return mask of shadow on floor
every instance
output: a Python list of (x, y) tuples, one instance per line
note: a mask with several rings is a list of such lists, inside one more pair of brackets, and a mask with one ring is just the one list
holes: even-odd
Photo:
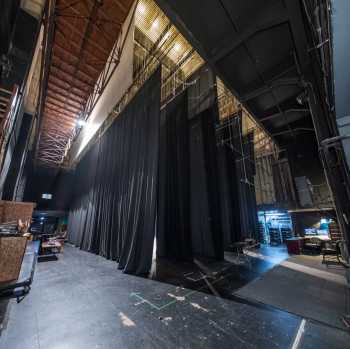
[(6, 326), (7, 311), (8, 307), (9, 300), (5, 298), (4, 299), (0, 299), (0, 337), (2, 331)]
[[(218, 348), (222, 349), (241, 348), (277, 349), (294, 347), (299, 342), (299, 348), (338, 349), (347, 348), (350, 338), (348, 333), (312, 322), (286, 312), (244, 304), (165, 283), (122, 273), (114, 262), (81, 250), (67, 246), (58, 261), (38, 264), (31, 291), (19, 305), (11, 299), (8, 324), (0, 339), (0, 348), (22, 349), (59, 348), (89, 349), (104, 348), (150, 348), (154, 349), (203, 348)], [(196, 283), (195, 274), (186, 274), (185, 279), (192, 278), (191, 282)], [(213, 263), (210, 270), (217, 271), (217, 266)], [(192, 273), (191, 268), (187, 268), (185, 272)]]
[(257, 302), (277, 308), (300, 316), (304, 318), (310, 319), (345, 330), (346, 328), (343, 322), (342, 317), (350, 312), (349, 288), (344, 277), (344, 268), (340, 268), (340, 266), (323, 264), (320, 256), (294, 256), (276, 266), (247, 285), (236, 291), (236, 295), (250, 301)]
[[(288, 255), (285, 248), (278, 247), (262, 246), (262, 248), (255, 250), (251, 250), (251, 255), (238, 255), (232, 252), (225, 252), (225, 261), (220, 261), (196, 258), (193, 263), (187, 263), (162, 259), (153, 260), (152, 271), (149, 277), (153, 280), (198, 291), (228, 299), (236, 299), (235, 292), (260, 276), (288, 257)], [(267, 258), (256, 258), (255, 255), (262, 255)]]

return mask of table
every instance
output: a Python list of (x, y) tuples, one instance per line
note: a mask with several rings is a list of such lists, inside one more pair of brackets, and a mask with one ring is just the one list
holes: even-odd
[(43, 257), (55, 256), (57, 259), (57, 255), (60, 251), (62, 247), (62, 244), (59, 242), (55, 240), (56, 241), (48, 241), (42, 242), (40, 256)]

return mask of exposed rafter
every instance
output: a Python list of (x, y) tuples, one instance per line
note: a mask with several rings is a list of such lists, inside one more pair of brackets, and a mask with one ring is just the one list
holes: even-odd
[(66, 153), (68, 146), (76, 132), (76, 122), (90, 111), (99, 95), (108, 81), (113, 68), (119, 61), (120, 47), (116, 45), (118, 37), (121, 33), (121, 25), (124, 21), (133, 3), (133, 0), (86, 0), (82, 1), (66, 0), (50, 0), (52, 16), (47, 15), (45, 23), (47, 28), (51, 25), (46, 31), (45, 55), (50, 58), (50, 63), (43, 77), (44, 82), (41, 87), (41, 101), (42, 105), (39, 111), (41, 118), (37, 146), (36, 159), (42, 163), (52, 166), (60, 166)]

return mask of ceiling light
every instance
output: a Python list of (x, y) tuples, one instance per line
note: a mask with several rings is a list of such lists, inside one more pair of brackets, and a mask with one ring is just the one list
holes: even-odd
[(140, 2), (138, 6), (138, 9), (139, 13), (144, 14), (145, 14), (146, 10), (146, 8), (144, 4)]
[(155, 21), (154, 19), (154, 22), (152, 24), (152, 29), (158, 29), (159, 25), (159, 22), (157, 18)]
[(178, 52), (181, 50), (181, 45), (179, 43), (175, 43), (174, 48), (175, 51)]
[(80, 127), (82, 127), (86, 125), (86, 121), (82, 119), (78, 119), (77, 121), (77, 125)]

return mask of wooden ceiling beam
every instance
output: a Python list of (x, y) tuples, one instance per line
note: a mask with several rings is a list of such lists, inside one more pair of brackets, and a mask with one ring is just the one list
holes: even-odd
[(78, 113), (82, 111), (83, 109), (83, 105), (79, 104), (78, 106), (74, 104), (72, 104), (71, 100), (67, 97), (63, 97), (60, 95), (59, 95), (52, 91), (48, 90), (48, 96), (52, 99), (64, 105), (65, 103), (76, 113)]
[(118, 7), (123, 11), (124, 15), (126, 15), (130, 9), (129, 9), (122, 3), (120, 2), (122, 1), (116, 0), (112, 0), (114, 4)]
[(12, 95), (12, 91), (5, 89), (0, 87), (0, 92), (2, 92), (11, 96)]
[(48, 105), (49, 106), (53, 106), (57, 108), (59, 112), (64, 114), (73, 118), (77, 118), (81, 111), (74, 111), (65, 107), (61, 106), (65, 104), (64, 103), (63, 101), (62, 105), (58, 104), (56, 99), (51, 98), (53, 97), (48, 96), (46, 102)]
[[(64, 55), (58, 53), (58, 50), (56, 50), (52, 55), (53, 59), (57, 59), (61, 64), (62, 62), (70, 68), (74, 67), (74, 62), (77, 58), (74, 56), (70, 56), (73, 58), (73, 62), (72, 61), (67, 61), (67, 58), (63, 56)], [(99, 76), (100, 72), (100, 70), (90, 65), (85, 65), (82, 67), (86, 70), (80, 70), (82, 71), (86, 74), (90, 75), (90, 79), (92, 75), (95, 76)], [(91, 72), (92, 73), (87, 73), (89, 72)]]
[[(56, 67), (55, 75), (51, 70), (50, 76), (50, 80), (52, 76), (53, 77), (58, 80), (59, 80), (67, 86), (64, 88), (74, 88), (81, 92), (82, 93), (86, 94), (86, 96), (85, 98), (87, 99), (91, 92), (90, 88), (89, 87), (85, 85), (82, 87), (81, 85), (79, 86), (75, 84), (74, 85), (72, 81), (68, 81), (63, 77), (58, 74), (61, 73), (61, 75), (64, 75), (63, 71), (59, 72), (58, 71)], [(77, 79), (75, 82), (78, 83)], [(70, 75), (68, 74), (64, 74), (66, 75)], [(89, 89), (89, 90), (87, 89), (88, 87)]]
[(62, 112), (62, 108), (53, 103), (49, 101), (47, 101), (47, 105), (44, 107), (48, 110), (56, 112), (59, 117), (61, 116), (64, 118), (68, 118), (71, 120), (75, 120), (77, 119), (77, 115), (74, 113), (65, 111), (64, 109)]
[[(55, 54), (53, 54), (52, 57), (52, 66), (59, 68), (57, 69), (62, 69), (61, 66), (64, 66), (69, 69), (68, 70), (65, 69), (64, 70), (65, 72), (70, 73), (67, 71), (74, 68), (74, 65), (67, 62), (63, 59)], [(79, 74), (84, 76), (88, 79), (94, 82), (96, 81), (95, 77), (92, 77), (91, 74), (90, 74), (85, 71), (81, 69), (78, 70)]]
[[(95, 87), (95, 84), (91, 83), (76, 76), (73, 76), (72, 73), (69, 72), (54, 64), (52, 64), (50, 68), (50, 73), (53, 74), (53, 69), (56, 73), (54, 74), (60, 74), (65, 75), (65, 76), (68, 80), (66, 80), (70, 85), (71, 86), (76, 82), (89, 88), (89, 91), (86, 92), (88, 92)], [(71, 80), (70, 82), (69, 80), (70, 78)]]
[(58, 100), (59, 101), (64, 103), (67, 99), (69, 102), (67, 103), (77, 109), (82, 110), (84, 109), (84, 104), (75, 102), (70, 98), (65, 95), (63, 95), (50, 87), (49, 88), (47, 92), (53, 98)]
[[(43, 124), (43, 128), (46, 129), (55, 129), (57, 128), (57, 124), (55, 120), (55, 118), (50, 115), (47, 115), (46, 118), (47, 122)], [(74, 129), (75, 125), (75, 124), (70, 123), (63, 120), (63, 121), (60, 122), (60, 126), (58, 128), (64, 132), (67, 132), (67, 129)]]
[(77, 117), (77, 113), (72, 112), (65, 109), (64, 109), (50, 100), (48, 100), (47, 103), (47, 107), (52, 110), (54, 110), (59, 113), (65, 116), (70, 118), (71, 119), (76, 119)]
[[(63, 23), (64, 21), (64, 26), (65, 26), (75, 33), (81, 38), (83, 38), (83, 33), (79, 30), (73, 25), (71, 23), (69, 20), (63, 17), (60, 17), (60, 21), (61, 19)], [(91, 37), (89, 37), (88, 40), (89, 44), (93, 46), (99, 50), (104, 52), (104, 54), (108, 56), (109, 54), (108, 49), (107, 49), (104, 47), (95, 42), (95, 40)], [(62, 34), (63, 35), (64, 35), (63, 31)], [(61, 28), (60, 30), (62, 31)]]
[(59, 118), (58, 114), (55, 113), (55, 111), (45, 111), (44, 115), (45, 115), (44, 123), (45, 121), (45, 120), (49, 119), (55, 122), (55, 124), (59, 125), (60, 123), (64, 123), (70, 126), (75, 126), (76, 122), (70, 119), (68, 119), (64, 117), (60, 119)]
[[(97, 7), (96, 9), (96, 13), (93, 13), (94, 8), (95, 4), (94, 5), (94, 0), (90, 1), (91, 0), (86, 0), (85, 4), (84, 2), (83, 4), (85, 8), (89, 14), (89, 16), (80, 16), (81, 14), (77, 9), (73, 9), (73, 12), (82, 19), (88, 20), (95, 15), (96, 15), (96, 19), (98, 18), (98, 14), (101, 13), (104, 17), (104, 21), (103, 19), (101, 20), (119, 27), (120, 28), (121, 27), (123, 23), (119, 21), (117, 21), (113, 18), (111, 18), (116, 16), (113, 16), (107, 15), (105, 11), (103, 10), (102, 6)], [(87, 3), (91, 4), (91, 8), (88, 7), (86, 3)]]
[[(97, 56), (89, 51), (85, 49), (84, 52), (85, 59), (81, 59), (80, 62), (81, 63), (85, 65), (89, 65), (91, 66), (88, 59), (91, 59), (96, 65), (96, 62), (100, 62), (99, 65), (104, 66), (108, 58), (104, 56), (102, 57)], [(67, 54), (76, 58), (77, 59), (79, 59), (78, 55), (63, 46), (62, 45), (62, 44), (57, 42), (57, 38), (54, 44), (53, 49), (54, 51), (56, 47), (57, 48), (63, 51)], [(69, 42), (78, 49), (78, 52), (80, 48), (79, 44), (78, 44), (74, 42)], [(86, 56), (88, 56), (91, 58), (86, 59)]]
[(62, 125), (64, 124), (57, 124), (54, 119), (52, 122), (47, 122), (43, 127), (44, 130), (47, 131), (47, 134), (53, 134), (57, 135), (60, 139), (65, 138), (68, 140), (69, 139), (72, 132), (72, 130), (70, 126), (68, 130)]
[[(77, 9), (71, 8), (75, 14), (70, 13), (58, 14), (57, 17), (62, 18), (66, 18), (71, 20), (74, 19), (78, 19), (88, 23), (93, 27), (99, 32), (100, 36), (102, 35), (110, 46), (115, 43), (111, 43), (112, 39), (109, 37), (109, 33), (112, 31), (110, 27), (107, 32), (104, 27), (99, 26), (103, 22), (108, 23), (115, 26), (115, 31), (118, 32), (123, 24), (117, 21), (110, 19), (98, 19), (99, 12), (105, 15), (103, 11), (102, 13), (99, 6), (96, 6), (96, 2), (92, 3), (92, 7), (90, 9), (87, 5), (85, 1), (81, 4), (83, 4), (88, 14), (84, 16), (80, 13), (82, 12)], [(93, 30), (87, 37), (83, 36), (83, 40), (88, 40), (93, 32)]]
[[(67, 130), (71, 130), (74, 129), (75, 125), (71, 125), (70, 123), (65, 122), (61, 122), (60, 126), (58, 127), (54, 120), (50, 121), (49, 121), (45, 124), (43, 124), (43, 129), (50, 130), (55, 130), (59, 129), (62, 132), (67, 132)], [(50, 117), (50, 116), (46, 117), (48, 118), (47, 121)], [(69, 136), (66, 137), (69, 138)]]
[[(86, 94), (82, 95), (75, 92), (71, 92), (69, 93), (66, 89), (66, 82), (63, 81), (53, 76), (51, 76), (48, 85), (50, 85), (50, 88), (57, 89), (62, 93), (64, 93), (64, 96), (69, 96), (70, 99), (72, 95), (75, 98), (77, 103), (84, 104), (86, 99), (88, 98), (88, 95)], [(79, 90), (77, 90), (81, 93), (83, 91)]]
[(10, 98), (8, 98), (0, 96), (0, 101), (3, 101), (8, 103), (10, 100)]

